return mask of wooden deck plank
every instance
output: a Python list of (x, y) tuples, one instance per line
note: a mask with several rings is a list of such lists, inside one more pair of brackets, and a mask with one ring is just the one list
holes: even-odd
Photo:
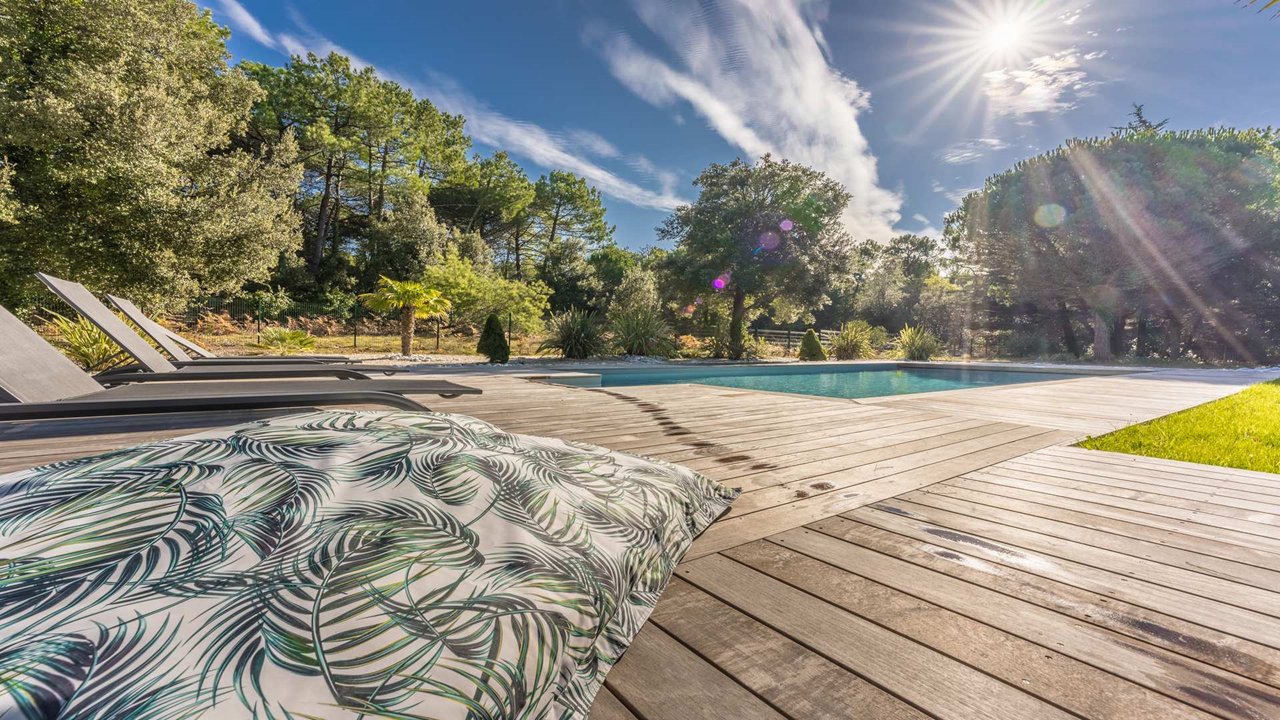
[(650, 619), (660, 627), (792, 718), (844, 720), (854, 708), (860, 716), (881, 720), (921, 720), (927, 716), (917, 709), (782, 634), (676, 577)]
[(589, 716), (589, 720), (639, 720), (622, 703), (607, 687), (602, 687), (594, 699)]
[(1047, 647), (1041, 646), (919, 598), (768, 541), (759, 541), (726, 551), (726, 555), (750, 567), (839, 606), (859, 616), (938, 651), (1039, 698), (1081, 716), (1112, 720), (1143, 720), (1147, 718), (1205, 718), (1209, 715)]

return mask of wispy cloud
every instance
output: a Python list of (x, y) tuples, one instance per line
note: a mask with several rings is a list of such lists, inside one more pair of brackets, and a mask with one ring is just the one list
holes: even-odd
[[(626, 179), (586, 157), (569, 144), (572, 137), (582, 138), (581, 131), (554, 133), (536, 124), (514, 119), (490, 108), (445, 77), (436, 74), (428, 85), (414, 85), (415, 90), (449, 112), (465, 115), (467, 130), (475, 139), (487, 145), (504, 149), (544, 167), (567, 170), (584, 177), (604, 194), (640, 207), (668, 211), (687, 201), (677, 196), (668, 188), (654, 191)], [(589, 150), (598, 154), (603, 148), (612, 151), (613, 156), (618, 155), (616, 149), (601, 137), (597, 136)]]
[(1009, 147), (1008, 143), (997, 138), (977, 138), (954, 144), (944, 149), (940, 156), (943, 161), (950, 164), (964, 164), (974, 162), (991, 152), (1001, 150)]
[(843, 184), (853, 197), (844, 221), (854, 237), (888, 238), (900, 217), (901, 196), (879, 185), (876, 160), (859, 126), (858, 115), (868, 108), (868, 95), (852, 80), (844, 76), (829, 64), (820, 27), (826, 7), (821, 3), (792, 4), (765, 0), (743, 0), (711, 6), (692, 0), (632, 0), (639, 17), (674, 57), (670, 62), (645, 49), (624, 33), (588, 32), (588, 41), (597, 46), (617, 79), (639, 97), (658, 107), (690, 107), (729, 143), (750, 157), (770, 153), (820, 169)]
[(1024, 67), (1019, 69), (1000, 69), (983, 74), (983, 90), (988, 99), (990, 111), (995, 116), (1021, 116), (1036, 113), (1059, 113), (1076, 108), (1079, 100), (1092, 95), (1097, 82), (1089, 79), (1083, 67), (1081, 54), (1075, 47), (1034, 58)]
[(931, 189), (936, 193), (941, 194), (951, 202), (957, 206), (961, 204), (966, 196), (982, 188), (979, 187), (959, 188), (951, 188), (946, 186), (938, 180), (934, 180), (931, 184)]
[[(449, 112), (465, 115), (467, 129), (475, 139), (487, 145), (503, 149), (543, 167), (570, 171), (582, 176), (607, 196), (644, 208), (668, 211), (687, 201), (675, 194), (676, 174), (658, 168), (645, 157), (637, 155), (626, 156), (604, 137), (590, 130), (580, 129), (552, 132), (536, 124), (515, 119), (493, 110), (444, 76), (428, 72), (429, 81), (421, 83), (379, 67), (379, 75), (412, 89)], [(294, 9), (289, 14), (297, 32), (270, 32), (236, 0), (217, 0), (227, 22), (262, 45), (292, 55), (316, 54), (322, 56), (334, 52), (347, 56), (355, 67), (367, 67), (371, 64), (318, 32)], [(646, 188), (593, 161), (592, 157), (604, 160), (616, 160), (660, 186), (657, 190)]]

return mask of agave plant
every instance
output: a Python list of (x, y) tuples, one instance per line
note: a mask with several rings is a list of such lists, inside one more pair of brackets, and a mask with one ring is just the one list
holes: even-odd
[(676, 354), (677, 348), (673, 332), (655, 308), (637, 305), (613, 312), (610, 317), (609, 328), (613, 336), (613, 343), (621, 353), (628, 355), (664, 357), (671, 357)]
[(557, 351), (565, 358), (574, 359), (584, 359), (603, 354), (607, 348), (605, 336), (596, 313), (571, 308), (563, 313), (553, 317), (548, 325), (549, 336), (538, 346), (538, 352)]
[(926, 329), (920, 327), (904, 326), (898, 336), (895, 344), (904, 359), (916, 361), (927, 361), (940, 352), (942, 345), (940, 340), (932, 333)]
[(316, 340), (314, 336), (303, 330), (278, 327), (270, 327), (262, 330), (258, 342), (254, 344), (254, 347), (285, 355), (308, 351), (315, 348)]
[(89, 372), (99, 372), (123, 364), (126, 358), (117, 344), (94, 324), (81, 316), (73, 320), (53, 311), (47, 311), (47, 325), (56, 335), (54, 342), (67, 356)]
[(854, 360), (866, 358), (873, 356), (875, 352), (872, 329), (866, 322), (859, 323), (851, 322), (843, 325), (838, 333), (831, 342), (831, 352), (837, 360)]

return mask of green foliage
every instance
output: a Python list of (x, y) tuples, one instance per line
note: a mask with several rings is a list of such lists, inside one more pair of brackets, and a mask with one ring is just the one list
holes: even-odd
[(1081, 446), (1086, 448), (1274, 473), (1280, 472), (1280, 414), (1275, 411), (1280, 405), (1280, 380), (1255, 385), (1230, 396), (1082, 442)]
[(538, 352), (557, 351), (567, 359), (585, 359), (603, 354), (607, 348), (607, 344), (603, 329), (597, 315), (592, 312), (572, 308), (551, 318), (548, 328), (548, 335), (538, 348)]
[(622, 354), (640, 356), (671, 357), (675, 355), (677, 349), (674, 334), (670, 326), (663, 319), (656, 307), (638, 304), (628, 307), (621, 307), (610, 312), (609, 325), (614, 345)]
[(451, 250), (439, 263), (427, 267), (422, 274), (423, 283), (438, 289), (452, 304), (448, 321), (454, 328), (481, 327), (489, 314), (496, 314), (504, 321), (510, 318), (515, 334), (528, 334), (540, 331), (542, 327), (542, 317), (548, 311), (550, 291), (542, 282), (524, 282), (505, 279), (485, 270)]
[(316, 338), (304, 330), (279, 327), (269, 327), (262, 330), (258, 341), (254, 347), (283, 355), (295, 354), (313, 350), (316, 344)]
[(412, 356), (412, 346), (415, 333), (417, 319), (442, 319), (451, 308), (451, 302), (438, 290), (429, 288), (421, 282), (393, 280), (384, 276), (379, 279), (376, 291), (358, 296), (361, 302), (371, 309), (380, 312), (397, 312), (400, 318), (401, 332), (401, 355)]
[(812, 311), (829, 302), (828, 291), (852, 270), (856, 247), (839, 220), (851, 197), (840, 184), (813, 169), (786, 161), (777, 161), (766, 155), (754, 164), (736, 160), (728, 165), (712, 164), (693, 183), (701, 189), (697, 202), (677, 208), (659, 230), (659, 238), (677, 243), (667, 265), (675, 281), (689, 297), (713, 294), (718, 290), (732, 299), (730, 314), (730, 355), (741, 356), (744, 326), (753, 309), (769, 308), (780, 297), (793, 307)]
[(988, 310), (987, 327), (997, 331), (1027, 325), (1077, 355), (1084, 353), (1075, 327), (1092, 329), (1094, 358), (1104, 360), (1129, 347), (1128, 327), (1139, 326), (1149, 335), (1169, 340), (1161, 354), (1256, 360), (1280, 349), (1280, 290), (1274, 281), (1274, 258), (1280, 254), (1280, 135), (1271, 130), (1216, 129), (1176, 132), (1158, 131), (1153, 127), (1128, 129), (1103, 138), (1073, 141), (988, 179), (946, 222), (946, 236), (956, 256), (974, 271), (974, 305)]
[(477, 347), (478, 352), (488, 357), (490, 363), (506, 364), (510, 357), (510, 347), (501, 322), (496, 314), (490, 314), (486, 319)]
[(874, 356), (876, 349), (872, 339), (873, 334), (870, 326), (864, 322), (851, 322), (843, 325), (831, 343), (831, 352), (837, 360), (855, 360), (867, 358)]
[(940, 340), (932, 333), (926, 329), (907, 325), (899, 333), (895, 342), (897, 350), (904, 359), (914, 361), (927, 361), (939, 354), (942, 348)]
[(47, 325), (55, 333), (54, 344), (60, 348), (62, 352), (88, 372), (94, 373), (104, 371), (123, 364), (127, 358), (119, 347), (102, 331), (95, 325), (84, 317), (77, 316), (74, 320), (52, 311), (47, 311)]
[(610, 307), (619, 307), (623, 308), (644, 307), (656, 310), (661, 304), (656, 275), (653, 271), (635, 266), (626, 269), (618, 283), (610, 285), (613, 289), (609, 302)]
[(256, 291), (245, 297), (256, 316), (266, 319), (278, 320), (289, 311), (293, 305), (293, 301), (288, 292), (281, 288), (270, 288), (272, 289)]
[(1017, 330), (1010, 333), (1003, 344), (1004, 355), (1015, 358), (1036, 358), (1045, 356), (1051, 351), (1048, 339), (1041, 333), (1025, 330)]
[(287, 132), (271, 148), (245, 149), (237, 142), (262, 91), (249, 78), (227, 67), (226, 31), (212, 21), (207, 11), (186, 0), (116, 0), (108, 2), (55, 1), (6, 3), (0, 15), (0, 186), (0, 209), (12, 222), (0, 222), (0, 300), (5, 306), (28, 302), (34, 270), (49, 272), (122, 294), (162, 309), (193, 295), (237, 292), (246, 280), (263, 280), (280, 255), (298, 246), (298, 219), (289, 201), (298, 186), (297, 145)]
[(825, 361), (827, 358), (827, 354), (817, 333), (811, 328), (806, 332), (801, 341), (798, 353), (798, 359), (802, 361)]

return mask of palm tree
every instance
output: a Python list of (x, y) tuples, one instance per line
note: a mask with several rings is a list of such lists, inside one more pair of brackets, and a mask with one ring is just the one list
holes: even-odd
[(360, 295), (361, 303), (373, 310), (383, 312), (399, 311), (401, 331), (401, 355), (411, 356), (417, 318), (440, 320), (451, 308), (451, 302), (437, 290), (428, 288), (420, 282), (393, 280), (383, 276), (379, 279), (376, 291)]
[(1260, 1), (1265, 2), (1259, 10), (1259, 11), (1268, 10), (1280, 4), (1280, 0), (1246, 0), (1246, 5), (1253, 5)]

